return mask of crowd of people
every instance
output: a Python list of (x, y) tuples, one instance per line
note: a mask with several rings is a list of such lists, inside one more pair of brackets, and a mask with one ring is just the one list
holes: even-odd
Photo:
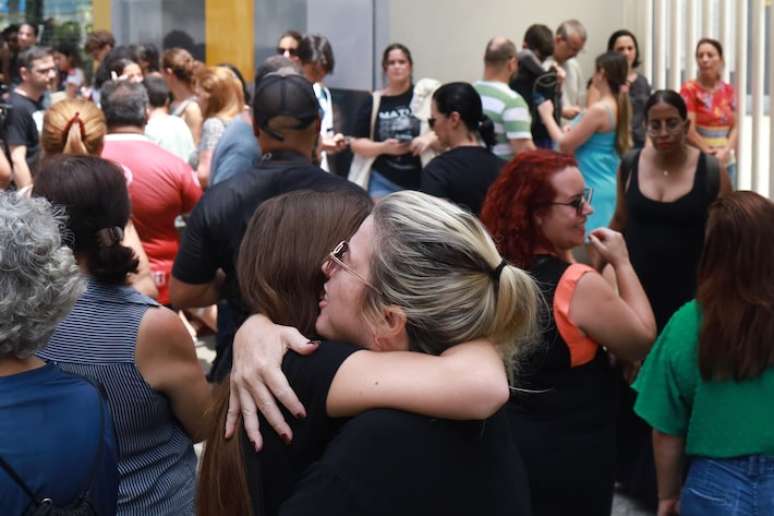
[[(325, 78), (337, 67), (332, 44), (324, 35), (285, 31), (250, 85), (232, 64), (206, 65), (182, 48), (157, 49), (150, 44), (117, 45), (110, 32), (89, 33), (83, 48), (95, 65), (85, 71), (79, 46), (37, 47), (35, 24), (6, 28), (2, 74), (9, 88), (0, 162), (0, 494), (3, 514), (194, 515), (457, 515), (610, 516), (616, 489), (657, 515), (774, 515), (774, 203), (754, 193), (733, 190), (736, 141), (734, 87), (722, 82), (723, 48), (706, 37), (695, 46), (699, 75), (677, 91), (654, 91), (641, 73), (637, 37), (626, 28), (612, 33), (587, 82), (575, 56), (586, 47), (587, 31), (578, 20), (567, 20), (554, 31), (538, 23), (527, 28), (520, 51), (512, 40), (498, 35), (485, 44), (481, 79), (471, 82), (414, 78), (412, 51), (400, 42), (385, 47), (381, 60), (385, 86), (369, 95), (346, 131)], [(215, 333), (216, 359), (205, 373), (193, 347), (196, 334)], [(334, 155), (350, 152), (349, 170), (336, 170)], [(204, 441), (199, 459), (193, 444)]]

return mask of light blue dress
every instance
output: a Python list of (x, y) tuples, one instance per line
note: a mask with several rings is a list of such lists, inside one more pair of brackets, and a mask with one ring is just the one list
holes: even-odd
[[(616, 134), (615, 129), (615, 121), (611, 112), (608, 107), (608, 114), (611, 120), (612, 131), (594, 133), (583, 145), (576, 149), (575, 156), (586, 186), (593, 189), (592, 207), (594, 212), (588, 217), (586, 224), (586, 234), (599, 227), (607, 227), (614, 213), (616, 202), (616, 188), (617, 172), (620, 162), (620, 158), (615, 147)], [(572, 123), (577, 123), (580, 119), (579, 115)]]

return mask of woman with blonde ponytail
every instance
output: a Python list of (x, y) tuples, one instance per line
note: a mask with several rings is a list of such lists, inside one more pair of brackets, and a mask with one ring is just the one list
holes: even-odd
[[(55, 103), (47, 110), (44, 116), (41, 138), (41, 144), (45, 158), (61, 154), (101, 156), (107, 127), (103, 113), (93, 102), (82, 99), (66, 99)], [(154, 298), (159, 294), (152, 277), (148, 259), (135, 228), (130, 220), (124, 230), (123, 245), (131, 248), (139, 260), (138, 271), (129, 275), (129, 283), (140, 292)], [(124, 167), (124, 173), (128, 184), (131, 180), (131, 172)]]
[(594, 190), (593, 210), (586, 225), (587, 234), (599, 227), (607, 227), (613, 215), (616, 202), (616, 174), (621, 158), (632, 146), (631, 129), (632, 112), (627, 83), (628, 63), (625, 56), (611, 50), (597, 57), (595, 62), (596, 70), (592, 78), (592, 85), (600, 97), (564, 132), (553, 118), (554, 107), (551, 101), (546, 101), (538, 107), (538, 111), (551, 137), (557, 145), (559, 151), (569, 154), (574, 154), (586, 184)]
[[(293, 514), (313, 506), (318, 514), (361, 515), (378, 506), (383, 514), (526, 515), (526, 479), (518, 450), (513, 445), (501, 405), (508, 396), (507, 370), (511, 375), (517, 353), (535, 334), (539, 302), (539, 290), (528, 274), (503, 260), (490, 236), (474, 215), (446, 201), (414, 191), (401, 191), (384, 197), (369, 216), (361, 212), (358, 231), (338, 229), (339, 241), (309, 260), (322, 235), (332, 236), (324, 221), (333, 214), (312, 213), (315, 204), (332, 201), (333, 194), (291, 194), (263, 204), (250, 223), (239, 254), (240, 284), (260, 315), (250, 317), (235, 336), (232, 380), (211, 424), (209, 442), (220, 442), (224, 426), (234, 434), (241, 399), (246, 434), (254, 446), (242, 446), (241, 464), (214, 447), (206, 449), (199, 484), (199, 516), (247, 513), (233, 503), (240, 498), (236, 486), (248, 486), (253, 514)], [(322, 263), (320, 279), (290, 285), (289, 278), (306, 277), (298, 263)], [(310, 299), (315, 307), (312, 329), (302, 324), (303, 299)], [(280, 324), (296, 324), (312, 338), (332, 339), (313, 345), (294, 328), (273, 325), (267, 315)], [(269, 388), (295, 417), (286, 423), (273, 401)], [(277, 299), (297, 299), (290, 310), (276, 311)], [(259, 406), (263, 437), (257, 432), (255, 402)], [(353, 417), (341, 430), (334, 418)], [(401, 485), (421, 486), (395, 496)], [(352, 199), (337, 209), (352, 208)], [(343, 463), (338, 457), (358, 458)], [(449, 489), (457, 482), (465, 489)], [(389, 433), (389, 442), (378, 436)], [(282, 354), (289, 347), (297, 353)]]

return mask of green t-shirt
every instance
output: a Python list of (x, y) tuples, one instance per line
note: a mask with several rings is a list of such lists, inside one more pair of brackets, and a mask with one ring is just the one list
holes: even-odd
[(686, 437), (686, 454), (714, 458), (725, 458), (757, 454), (774, 455), (774, 367), (769, 368), (757, 378), (740, 382), (728, 381), (703, 381), (698, 364), (698, 338), (701, 320), (700, 308), (695, 300), (686, 304), (674, 314), (651, 350), (633, 386), (638, 393), (634, 411), (654, 428), (665, 434)]
[(528, 106), (525, 100), (505, 83), (490, 81), (478, 81), (473, 85), (481, 97), (483, 112), (494, 122), (496, 143), (492, 150), (496, 156), (507, 161), (513, 158), (514, 154), (509, 140), (532, 139), (531, 130), (531, 119)]

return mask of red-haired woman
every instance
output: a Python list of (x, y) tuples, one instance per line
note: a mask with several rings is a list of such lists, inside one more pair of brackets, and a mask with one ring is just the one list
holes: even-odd
[[(679, 497), (681, 516), (774, 514), (774, 299), (774, 203), (752, 192), (736, 192), (722, 196), (710, 208), (703, 254), (699, 267), (697, 297), (675, 313), (655, 344), (634, 385), (639, 394), (634, 410), (652, 426), (659, 492), (659, 516), (675, 514)], [(686, 455), (693, 457), (685, 483), (681, 486)]]
[(625, 243), (620, 233), (602, 227), (590, 232), (590, 243), (614, 269), (619, 295), (594, 269), (573, 262), (570, 251), (584, 242), (585, 223), (592, 210), (589, 203), (591, 195), (573, 157), (547, 150), (524, 152), (507, 164), (489, 191), (480, 218), (498, 243), (501, 254), (514, 265), (527, 269), (538, 280), (546, 300), (542, 342), (522, 356), (518, 365), (521, 382), (508, 404), (514, 436), (527, 466), (534, 516), (575, 514), (609, 516), (611, 508), (615, 460), (615, 380), (606, 349), (617, 356), (637, 360), (646, 355), (656, 334), (654, 317), (646, 296), (630, 263)]

